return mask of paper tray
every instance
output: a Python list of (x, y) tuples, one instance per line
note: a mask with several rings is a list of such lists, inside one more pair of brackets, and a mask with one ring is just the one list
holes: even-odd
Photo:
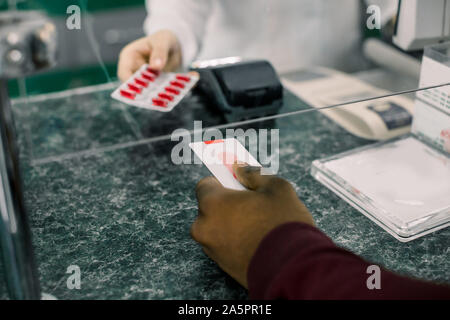
[(448, 156), (436, 150), (419, 140), (414, 135), (410, 134), (393, 140), (382, 142), (359, 148), (320, 160), (315, 160), (312, 164), (311, 173), (316, 179), (400, 241), (407, 242), (450, 225), (450, 160)]

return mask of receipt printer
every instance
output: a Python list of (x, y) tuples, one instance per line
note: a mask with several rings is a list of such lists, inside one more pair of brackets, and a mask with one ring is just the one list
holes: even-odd
[(283, 87), (276, 72), (270, 63), (264, 60), (254, 60), (250, 61), (242, 61), (235, 63), (201, 67), (191, 69), (200, 73), (199, 89), (207, 96), (212, 106), (224, 114), (226, 121), (237, 121), (271, 115), (276, 114), (282, 106), (283, 100)]

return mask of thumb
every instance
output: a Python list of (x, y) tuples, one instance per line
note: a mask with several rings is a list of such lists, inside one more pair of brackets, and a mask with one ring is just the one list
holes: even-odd
[(238, 181), (247, 188), (251, 190), (256, 190), (265, 187), (269, 182), (272, 176), (265, 175), (261, 175), (261, 167), (251, 166), (246, 163), (242, 164), (237, 162), (233, 164), (233, 170), (235, 174)]

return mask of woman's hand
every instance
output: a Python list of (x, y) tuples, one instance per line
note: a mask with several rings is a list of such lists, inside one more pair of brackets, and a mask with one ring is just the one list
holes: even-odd
[(181, 64), (181, 48), (177, 37), (170, 30), (161, 30), (149, 36), (141, 38), (132, 42), (122, 49), (119, 57), (118, 70), (118, 76), (121, 81), (125, 81), (130, 77), (144, 64), (149, 63), (151, 68), (157, 70), (172, 71), (178, 68)]

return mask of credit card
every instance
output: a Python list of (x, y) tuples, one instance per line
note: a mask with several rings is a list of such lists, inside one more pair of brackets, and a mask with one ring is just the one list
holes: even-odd
[(253, 157), (237, 139), (233, 138), (228, 139), (194, 142), (189, 144), (190, 147), (194, 152), (224, 187), (237, 190), (246, 190), (246, 188), (237, 180), (232, 167), (235, 162), (242, 163), (246, 163), (251, 166), (256, 166), (261, 167), (257, 160)]

